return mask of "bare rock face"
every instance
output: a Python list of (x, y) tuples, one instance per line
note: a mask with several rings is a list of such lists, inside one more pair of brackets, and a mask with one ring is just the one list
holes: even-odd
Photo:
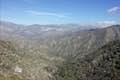
[(14, 70), (16, 73), (22, 73), (23, 69), (18, 66), (16, 66)]

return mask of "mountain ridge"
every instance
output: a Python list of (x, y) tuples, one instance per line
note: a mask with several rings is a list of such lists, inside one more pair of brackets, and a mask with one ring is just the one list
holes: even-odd
[[(50, 24), (50, 26), (47, 25), (47, 27), (41, 26), (31, 26), (31, 27), (20, 25), (15, 24), (11, 25), (1, 24), (0, 22), (0, 46), (1, 54), (4, 50), (5, 49), (6, 51), (5, 56), (3, 55), (5, 58), (5, 60), (0, 60), (2, 61), (0, 64), (4, 63), (5, 65), (3, 66), (7, 66), (11, 67), (5, 70), (12, 73), (11, 74), (15, 73), (15, 75), (19, 77), (19, 76), (25, 78), (23, 79), (36, 80), (50, 80), (54, 78), (53, 72), (54, 73), (55, 73), (59, 67), (57, 65), (63, 64), (66, 60), (73, 58), (78, 59), (82, 59), (86, 57), (86, 55), (90, 55), (93, 56), (92, 52), (96, 50), (106, 44), (112, 41), (116, 40), (120, 40), (120, 25), (114, 25), (104, 28), (99, 28), (85, 29), (77, 28), (75, 27), (74, 29), (72, 28), (69, 29), (69, 27), (66, 28), (62, 27), (63, 31), (59, 30), (60, 28), (54, 26), (53, 28)], [(5, 68), (7, 67), (2, 67), (0, 66), (1, 69), (0, 72), (1, 72), (5, 73), (6, 72), (1, 70)], [(20, 74), (16, 75), (16, 70), (18, 74), (19, 73)], [(11, 63), (7, 65), (5, 63)], [(96, 58), (99, 57), (98, 55)]]

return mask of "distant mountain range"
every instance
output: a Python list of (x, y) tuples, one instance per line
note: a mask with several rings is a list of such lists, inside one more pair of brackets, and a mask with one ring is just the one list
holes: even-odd
[[(59, 73), (59, 65), (63, 65), (65, 63), (70, 59), (70, 61), (79, 61), (80, 58), (80, 62), (83, 61), (84, 63), (84, 59), (90, 59), (91, 61), (91, 57), (96, 61), (102, 54), (103, 56), (103, 52), (99, 52), (103, 49), (107, 49), (106, 47), (101, 49), (101, 47), (108, 44), (112, 44), (112, 46), (110, 46), (110, 49), (115, 46), (112, 43), (112, 41), (116, 41), (115, 44), (116, 46), (118, 41), (120, 40), (120, 25), (112, 25), (104, 28), (97, 25), (90, 25), (82, 26), (77, 24), (73, 24), (49, 25), (37, 25), (39, 24), (31, 25), (22, 25), (9, 22), (1, 21), (0, 22), (0, 72), (0, 79), (4, 77), (4, 79), (7, 73), (8, 77), (12, 74), (15, 77), (19, 79), (19, 77), (26, 80), (54, 80), (55, 77), (54, 74), (57, 70)], [(94, 73), (92, 73), (88, 80), (100, 80), (99, 78), (92, 79)], [(103, 65), (103, 61), (99, 59), (96, 63)], [(62, 78), (58, 80), (67, 80), (66, 78), (62, 79)], [(86, 78), (82, 79), (80, 80), (86, 80)], [(107, 67), (108, 65), (110, 65), (105, 63)], [(97, 70), (97, 66), (93, 66), (96, 68)], [(88, 66), (86, 69), (90, 70), (89, 69)], [(108, 53), (106, 55), (108, 58)], [(96, 54), (95, 51), (98, 51)], [(101, 80), (102, 79), (104, 77), (102, 76)], [(58, 75), (59, 77), (62, 75)], [(73, 76), (72, 74), (69, 75)]]
[(71, 24), (66, 24), (56, 25), (58, 24), (54, 25), (41, 25), (37, 24), (31, 25), (23, 25), (12, 23), (13, 22), (0, 21), (0, 29), (2, 32), (3, 36), (5, 36), (4, 33), (7, 35), (7, 33), (13, 35), (17, 35), (26, 37), (30, 37), (38, 35), (40, 36), (41, 35), (46, 35), (46, 36), (50, 35), (48, 36), (52, 35), (52, 36), (56, 34), (54, 33), (59, 34), (63, 34), (65, 32), (66, 35), (66, 32), (71, 32), (69, 31), (74, 32), (81, 30), (85, 30), (97, 28), (99, 28), (101, 27), (96, 25), (98, 24), (94, 25), (85, 25)]
[(106, 28), (94, 29), (85, 30), (81, 30), (73, 32), (68, 35), (63, 37), (59, 40), (57, 40), (59, 41), (55, 43), (57, 44), (53, 44), (56, 46), (52, 46), (54, 47), (50, 50), (54, 50), (52, 51), (56, 53), (55, 54), (57, 53), (57, 55), (61, 55), (65, 56), (67, 55), (74, 56), (78, 56), (81, 52), (81, 55), (79, 56), (81, 56), (90, 52), (98, 48), (99, 48), (109, 42), (117, 39), (120, 40), (120, 26), (118, 25), (112, 25), (114, 26), (110, 26)]

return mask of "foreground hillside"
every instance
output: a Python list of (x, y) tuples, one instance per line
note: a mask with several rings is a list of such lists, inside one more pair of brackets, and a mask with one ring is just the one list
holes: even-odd
[(117, 41), (112, 41), (90, 54), (85, 56), (84, 58), (70, 58), (64, 63), (60, 66), (59, 65), (58, 71), (54, 74), (55, 76), (55, 80), (120, 80), (120, 40), (115, 40)]
[[(18, 66), (17, 63), (18, 65), (18, 61), (19, 57), (16, 50), (15, 49), (11, 43), (12, 42), (6, 41), (1, 41), (0, 39), (0, 80), (25, 80), (22, 78), (21, 77), (20, 73), (18, 76), (17, 71), (19, 73), (19, 69), (18, 71), (15, 69), (15, 66)], [(20, 71), (21, 69), (19, 67)]]
[[(24, 49), (25, 50), (21, 49), (19, 51), (19, 47), (18, 50), (16, 47), (18, 46), (15, 47), (14, 43), (13, 43), (9, 41), (4, 41), (0, 40), (0, 80), (48, 80), (53, 77), (53, 76), (50, 74), (56, 70), (56, 68), (55, 64), (60, 64), (58, 63), (62, 61), (62, 59), (58, 57), (48, 56), (45, 52), (44, 54), (40, 53), (41, 52), (36, 49), (38, 48), (27, 49), (28, 50)], [(51, 72), (48, 72), (48, 70), (51, 70)]]

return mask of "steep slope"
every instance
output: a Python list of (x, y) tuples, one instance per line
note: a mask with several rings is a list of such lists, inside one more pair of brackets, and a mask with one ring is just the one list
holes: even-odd
[(66, 61), (67, 62), (63, 63), (63, 65), (58, 67), (58, 71), (54, 74), (55, 76), (55, 80), (119, 80), (120, 78), (120, 40), (114, 40), (116, 41), (112, 41), (107, 44), (101, 48), (100, 48), (92, 53), (91, 53), (87, 55), (83, 58), (75, 58), (71, 59), (71, 58)]
[(1, 41), (0, 39), (0, 62), (1, 66), (0, 64), (0, 70), (5, 71), (3, 70), (8, 71), (5, 69), (9, 68), (9, 70), (12, 69), (12, 65), (13, 67), (18, 60), (18, 56), (16, 51), (12, 44), (8, 41)]
[(18, 64), (19, 56), (18, 57), (17, 52), (11, 43), (12, 42), (6, 41), (1, 41), (0, 39), (0, 80), (23, 80), (25, 79), (21, 78), (21, 74), (18, 75), (17, 73), (19, 73), (19, 71), (15, 71), (15, 69), (14, 69), (17, 64)]
[[(15, 44), (15, 43), (8, 41), (4, 41), (0, 40), (0, 80), (23, 80), (21, 79), (29, 80), (27, 79), (32, 80), (48, 80), (53, 77), (53, 76), (50, 74), (56, 70), (56, 68), (55, 64), (58, 64), (62, 62), (62, 58), (58, 57), (50, 56), (45, 53), (42, 52), (45, 52), (43, 48), (35, 47), (28, 48), (30, 47), (28, 47), (29, 45), (26, 46), (26, 48), (21, 48), (16, 45)], [(49, 71), (50, 69), (50, 73)]]
[[(92, 52), (93, 51), (98, 48), (99, 48), (109, 42), (113, 40), (119, 39), (120, 41), (120, 25), (114, 25), (106, 28), (101, 28), (86, 30), (80, 30), (76, 32), (76, 31), (71, 33), (68, 35), (63, 37), (54, 43), (51, 49), (51, 53), (62, 56), (78, 56), (79, 55), (79, 58), (81, 56), (81, 57), (88, 53)], [(79, 54), (80, 54), (82, 55), (80, 55)]]

